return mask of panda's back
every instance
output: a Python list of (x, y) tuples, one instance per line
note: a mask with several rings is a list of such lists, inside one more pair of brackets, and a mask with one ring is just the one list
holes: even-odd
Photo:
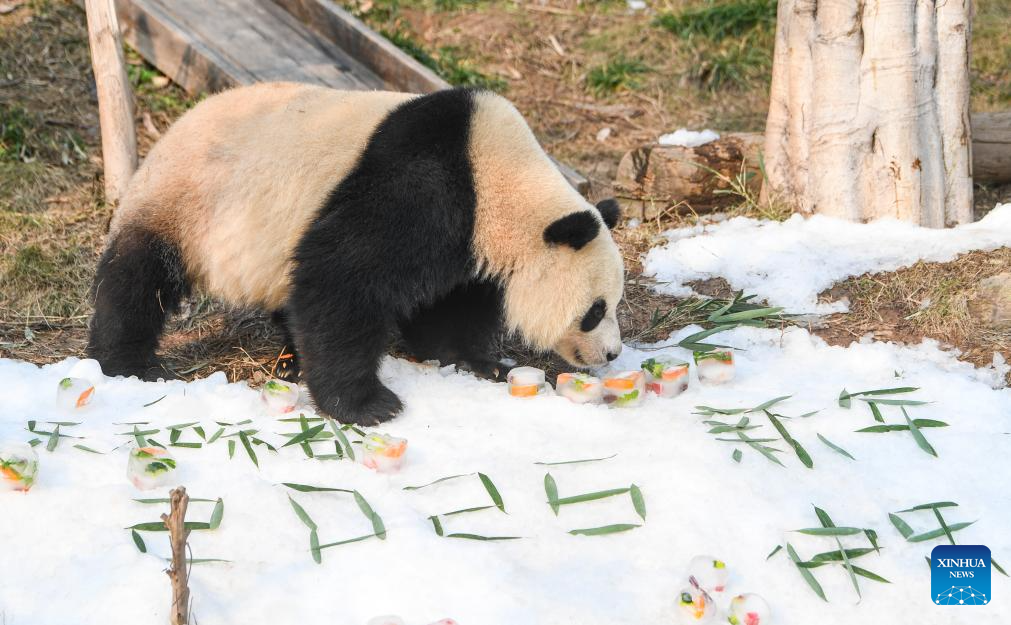
[(286, 300), (294, 247), (323, 204), (329, 192), (351, 171), (377, 125), (398, 105), (416, 96), (404, 93), (339, 91), (296, 83), (267, 83), (231, 90), (205, 100), (181, 118), (154, 147), (135, 176), (113, 220), (110, 237), (133, 227), (152, 231), (179, 247), (190, 280), (211, 294), (235, 303), (277, 308)]

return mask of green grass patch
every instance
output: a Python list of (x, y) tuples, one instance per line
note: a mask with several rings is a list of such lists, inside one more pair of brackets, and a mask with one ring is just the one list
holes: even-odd
[(976, 4), (976, 12), (972, 27), (972, 48), (970, 58), (972, 79), (971, 83), (972, 109), (976, 111), (998, 110), (1007, 109), (1011, 104), (1011, 26), (1011, 0), (984, 0)]
[(604, 64), (591, 68), (588, 73), (586, 79), (587, 88), (599, 96), (626, 90), (634, 90), (639, 88), (640, 84), (639, 78), (651, 70), (645, 63), (638, 59), (630, 59), (620, 55)]
[(659, 15), (656, 20), (656, 24), (682, 38), (703, 37), (713, 41), (720, 41), (729, 37), (739, 38), (757, 29), (771, 30), (775, 27), (777, 8), (777, 0), (744, 0), (733, 2), (709, 2), (701, 6), (689, 8), (677, 13), (667, 13)]

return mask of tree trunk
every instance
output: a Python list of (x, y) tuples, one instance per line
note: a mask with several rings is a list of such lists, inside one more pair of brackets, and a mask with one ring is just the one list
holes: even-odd
[(853, 221), (892, 217), (934, 228), (972, 221), (972, 180), (970, 150), (968, 54), (971, 31), (972, 0), (779, 0), (770, 109), (766, 129), (765, 158), (768, 179), (762, 193), (779, 194), (802, 212), (827, 214)]
[(121, 37), (113, 0), (85, 0), (93, 71), (97, 89), (102, 143), (102, 151), (106, 201), (118, 204), (137, 165), (137, 148), (131, 91), (127, 77)]

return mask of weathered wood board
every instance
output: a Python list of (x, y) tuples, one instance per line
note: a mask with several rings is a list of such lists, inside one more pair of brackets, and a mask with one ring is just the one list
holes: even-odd
[[(212, 93), (233, 86), (281, 80), (319, 84), (340, 89), (365, 90), (381, 89), (425, 93), (450, 87), (444, 80), (329, 0), (114, 0), (125, 41), (175, 82), (191, 93)], [(580, 174), (560, 163), (559, 169), (570, 183), (585, 195), (590, 185)]]

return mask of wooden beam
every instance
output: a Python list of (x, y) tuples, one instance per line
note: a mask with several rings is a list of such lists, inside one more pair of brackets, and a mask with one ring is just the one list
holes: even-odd
[(130, 179), (137, 167), (137, 150), (132, 95), (126, 72), (119, 27), (113, 0), (85, 0), (85, 5), (93, 70), (97, 89), (101, 134), (105, 192), (106, 201), (115, 204), (123, 197)]
[(978, 182), (1011, 183), (1011, 110), (1002, 112), (978, 113), (971, 114), (973, 179)]

